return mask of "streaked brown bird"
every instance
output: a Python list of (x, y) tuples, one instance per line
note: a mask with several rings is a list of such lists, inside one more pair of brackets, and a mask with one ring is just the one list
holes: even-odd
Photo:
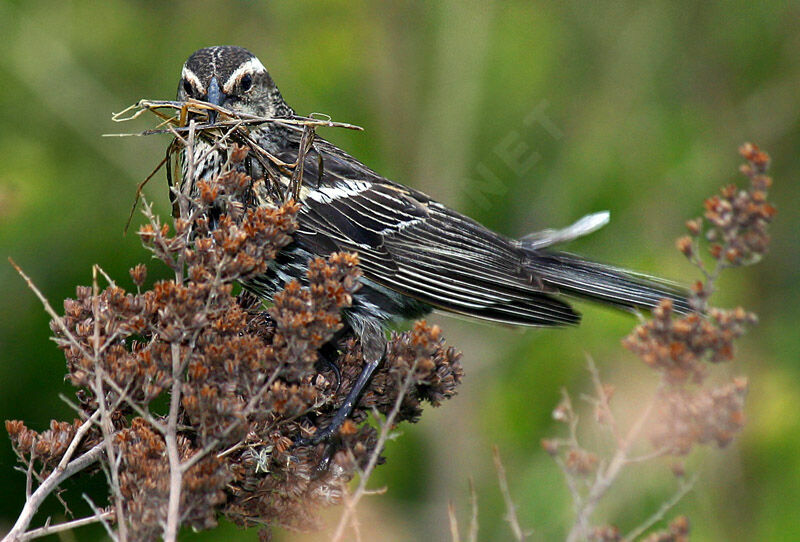
[[(443, 205), (423, 193), (386, 179), (337, 147), (318, 137), (305, 157), (297, 233), (266, 274), (243, 285), (267, 301), (291, 279), (305, 280), (309, 258), (347, 250), (358, 254), (363, 275), (361, 288), (354, 297), (352, 306), (343, 316), (347, 329), (359, 337), (367, 364), (329, 427), (314, 436), (314, 443), (333, 435), (348, 415), (385, 352), (387, 325), (394, 320), (416, 318), (436, 309), (507, 324), (525, 326), (559, 326), (579, 323), (580, 316), (564, 298), (580, 298), (626, 310), (651, 309), (663, 298), (670, 298), (678, 313), (691, 310), (684, 291), (662, 281), (550, 249), (554, 245), (590, 233), (607, 222), (608, 213), (593, 214), (564, 229), (538, 232), (520, 239), (508, 238)], [(177, 100), (198, 99), (236, 112), (261, 117), (290, 119), (295, 116), (262, 63), (251, 52), (236, 46), (217, 46), (196, 50), (183, 65)], [(296, 125), (267, 122), (250, 131), (250, 136), (264, 151), (288, 164), (297, 162), (303, 130)], [(196, 179), (214, 177), (226, 161), (225, 149), (210, 151), (208, 143), (198, 142), (194, 149), (194, 158), (201, 161)], [(274, 174), (280, 184), (288, 187), (292, 178), (283, 171), (265, 171), (265, 160), (247, 159), (247, 173), (255, 180)], [(265, 183), (254, 183), (254, 194), (244, 205), (278, 205)]]

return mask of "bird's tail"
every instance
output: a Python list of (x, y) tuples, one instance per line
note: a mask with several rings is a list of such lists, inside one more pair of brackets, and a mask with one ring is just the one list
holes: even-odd
[(686, 290), (667, 281), (611, 266), (585, 260), (571, 254), (526, 248), (524, 241), (520, 244), (528, 257), (525, 264), (544, 284), (562, 293), (627, 310), (640, 309), (651, 310), (664, 298), (670, 299), (676, 312), (687, 313), (692, 311)]

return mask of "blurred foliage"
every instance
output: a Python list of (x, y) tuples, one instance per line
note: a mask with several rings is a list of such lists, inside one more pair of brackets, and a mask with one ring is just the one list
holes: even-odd
[[(699, 215), (702, 199), (737, 177), (737, 145), (751, 139), (773, 155), (774, 197), (780, 209), (771, 253), (762, 264), (724, 278), (720, 305), (742, 304), (760, 314), (762, 324), (744, 341), (736, 371), (750, 376), (749, 421), (743, 437), (726, 451), (696, 454), (690, 463), (702, 473), (697, 488), (676, 510), (692, 517), (694, 540), (770, 540), (800, 538), (800, 515), (789, 512), (800, 506), (800, 352), (798, 215), (800, 158), (800, 4), (796, 2), (457, 2), (420, 3), (346, 2), (58, 2), (1, 0), (0, 9), (0, 205), (0, 255), (14, 257), (57, 307), (80, 284), (88, 284), (94, 262), (129, 288), (128, 268), (149, 258), (134, 235), (121, 233), (137, 186), (163, 156), (166, 138), (102, 138), (101, 134), (144, 129), (146, 123), (114, 125), (111, 114), (142, 98), (172, 98), (184, 58), (201, 46), (230, 43), (247, 47), (260, 57), (298, 113), (320, 112), (366, 127), (366, 133), (323, 132), (386, 176), (417, 187), (508, 235), (565, 224), (590, 211), (611, 209), (612, 225), (568, 248), (599, 259), (688, 282), (694, 272), (672, 245), (687, 218)], [(588, 387), (583, 355), (590, 353), (633, 406), (649, 376), (617, 342), (635, 324), (631, 317), (584, 306), (585, 324), (576, 329), (516, 331), (436, 316), (450, 343), (464, 349), (465, 383), (459, 396), (423, 419), (387, 448), (388, 461), (373, 478), (373, 486), (388, 485), (388, 494), (366, 501), (360, 516), (366, 540), (448, 539), (447, 503), (454, 500), (464, 529), (468, 522), (470, 476), (477, 486), (482, 539), (509, 539), (491, 459), (491, 443), (500, 445), (521, 521), (544, 539), (557, 539), (569, 520), (569, 499), (556, 468), (539, 449), (539, 439), (555, 432), (550, 414), (562, 385), (576, 391)], [(22, 418), (34, 429), (71, 414), (57, 394), (71, 392), (63, 383), (64, 361), (48, 338), (47, 316), (8, 264), (0, 266), (0, 418)], [(652, 513), (673, 491), (666, 464), (636, 471), (602, 509), (625, 530)], [(24, 497), (24, 476), (16, 472), (9, 445), (0, 444), (0, 527), (15, 518)], [(166, 215), (166, 184), (160, 174), (145, 191)], [(255, 540), (256, 534), (225, 526), (225, 540)], [(101, 530), (84, 529), (78, 539), (103, 536)], [(223, 534), (212, 531), (195, 539), (218, 540)]]

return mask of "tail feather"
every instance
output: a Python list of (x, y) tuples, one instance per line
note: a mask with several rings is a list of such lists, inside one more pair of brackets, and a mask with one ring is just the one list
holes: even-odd
[(640, 309), (651, 310), (664, 298), (672, 300), (674, 311), (684, 314), (692, 311), (686, 290), (669, 282), (608, 265), (588, 261), (567, 253), (542, 251), (529, 249), (523, 248), (528, 256), (525, 266), (541, 279), (544, 285), (555, 288), (558, 292), (617, 307), (626, 310)]

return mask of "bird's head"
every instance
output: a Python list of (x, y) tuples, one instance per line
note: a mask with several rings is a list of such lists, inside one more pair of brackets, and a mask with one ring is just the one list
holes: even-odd
[[(261, 62), (250, 52), (244, 48), (233, 46), (215, 46), (197, 50), (187, 60), (183, 66), (177, 96), (178, 101), (185, 101), (190, 98), (201, 100), (235, 111), (263, 117), (278, 117), (289, 116), (294, 113), (285, 102), (271, 77)], [(212, 114), (211, 118), (212, 122), (217, 114)]]

